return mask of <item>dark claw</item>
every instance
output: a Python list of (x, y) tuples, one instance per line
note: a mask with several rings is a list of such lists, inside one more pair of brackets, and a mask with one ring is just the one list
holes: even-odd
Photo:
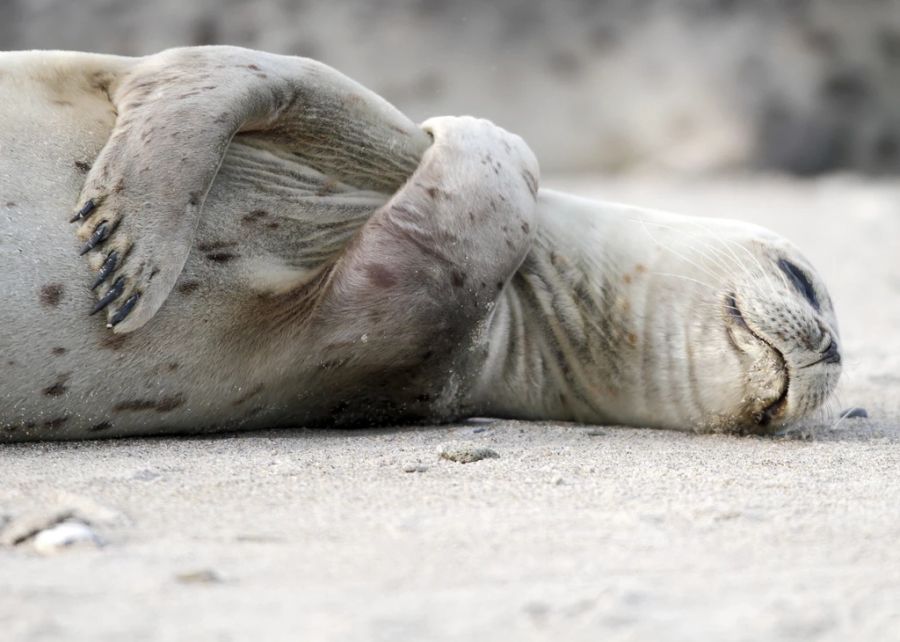
[(107, 307), (110, 303), (119, 297), (123, 292), (125, 284), (125, 278), (120, 276), (113, 284), (110, 288), (95, 305), (90, 314), (93, 315)]
[(83, 255), (107, 239), (111, 231), (110, 227), (106, 221), (103, 221), (97, 226), (89, 239), (82, 247), (80, 251), (80, 255)]
[(118, 262), (118, 252), (114, 250), (108, 255), (101, 268), (94, 283), (90, 288), (94, 290), (105, 281), (112, 274), (116, 267)]
[(108, 323), (108, 327), (113, 327), (117, 325), (127, 317), (127, 316), (132, 310), (140, 298), (140, 293), (135, 293), (127, 299), (111, 318)]
[(79, 221), (87, 217), (96, 208), (94, 201), (90, 198), (81, 209), (70, 220), (71, 224), (72, 223)]

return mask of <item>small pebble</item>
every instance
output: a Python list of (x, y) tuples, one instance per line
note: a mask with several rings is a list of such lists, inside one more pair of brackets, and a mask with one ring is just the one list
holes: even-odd
[(39, 532), (34, 537), (32, 544), (36, 551), (45, 555), (57, 553), (64, 549), (80, 546), (89, 546), (97, 549), (103, 545), (101, 538), (85, 523), (78, 521), (65, 521)]
[(867, 418), (869, 417), (868, 413), (865, 408), (857, 407), (853, 407), (843, 411), (841, 415), (842, 418)]
[(199, 570), (183, 573), (176, 575), (175, 578), (178, 582), (189, 584), (204, 584), (221, 583), (222, 579), (216, 572), (210, 569), (201, 569)]
[(440, 458), (460, 463), (471, 463), (490, 458), (499, 458), (500, 456), (497, 452), (489, 448), (470, 446), (441, 446), (438, 451)]

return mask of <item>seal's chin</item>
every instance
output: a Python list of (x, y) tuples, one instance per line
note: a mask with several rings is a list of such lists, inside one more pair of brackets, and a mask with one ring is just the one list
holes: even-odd
[(727, 334), (735, 348), (749, 361), (748, 372), (748, 388), (744, 407), (740, 413), (741, 419), (739, 428), (745, 431), (757, 433), (771, 432), (772, 424), (784, 415), (787, 404), (790, 379), (789, 371), (784, 354), (774, 345), (752, 329), (746, 321), (737, 303), (735, 294), (726, 294), (725, 305)]

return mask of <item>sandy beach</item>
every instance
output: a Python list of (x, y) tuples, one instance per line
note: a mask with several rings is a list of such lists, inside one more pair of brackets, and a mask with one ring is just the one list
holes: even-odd
[[(545, 185), (596, 197), (693, 214), (739, 218), (768, 226), (793, 240), (817, 266), (831, 290), (841, 325), (845, 370), (833, 414), (814, 425), (773, 438), (708, 435), (613, 427), (480, 420), (449, 426), (354, 431), (286, 430), (210, 437), (0, 445), (0, 639), (13, 641), (324, 640), (555, 640), (900, 640), (900, 184), (845, 176), (810, 182), (778, 177), (677, 179), (636, 177), (546, 178)], [(51, 554), (41, 553), (32, 535), (67, 518), (89, 525), (99, 541)], [(439, 453), (489, 449), (498, 455), (466, 464), (441, 457)], [(864, 406), (870, 417), (839, 420), (837, 409)]]

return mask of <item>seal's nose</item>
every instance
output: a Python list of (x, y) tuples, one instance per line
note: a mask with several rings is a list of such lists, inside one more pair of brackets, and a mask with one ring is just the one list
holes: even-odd
[(820, 352), (820, 358), (800, 368), (807, 368), (821, 363), (832, 364), (841, 364), (841, 357), (837, 343), (832, 339), (826, 348)]
[(825, 363), (836, 364), (841, 363), (841, 357), (837, 343), (832, 340), (829, 344), (825, 351), (823, 351), (821, 361)]

